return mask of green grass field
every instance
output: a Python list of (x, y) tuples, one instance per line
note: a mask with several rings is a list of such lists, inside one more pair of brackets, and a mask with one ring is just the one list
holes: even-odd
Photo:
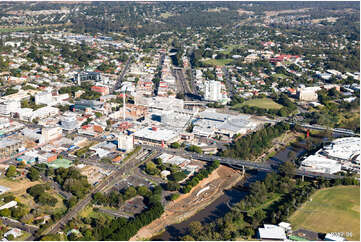
[(288, 78), (288, 76), (283, 74), (275, 74), (271, 76), (274, 76), (272, 77), (283, 79)]
[(168, 18), (172, 16), (173, 16), (175, 15), (169, 12), (163, 12), (165, 13), (161, 13), (160, 16), (162, 18)]
[(294, 231), (295, 230), (302, 228), (318, 232), (326, 233), (329, 232), (337, 232), (345, 234), (348, 232), (352, 232), (352, 237), (346, 237), (347, 240), (360, 241), (360, 188), (357, 186), (338, 186), (318, 191), (311, 196), (312, 201), (307, 202), (291, 216), (289, 220), (291, 223)]
[(234, 106), (232, 107), (236, 109), (245, 105), (251, 106), (268, 109), (281, 109), (282, 107), (283, 106), (273, 101), (272, 99), (268, 98), (257, 98), (255, 99), (250, 99), (243, 103), (234, 105)]
[(215, 66), (223, 66), (232, 62), (234, 60), (230, 59), (209, 59), (207, 60), (202, 60), (202, 62), (206, 63), (204, 64), (209, 64)]

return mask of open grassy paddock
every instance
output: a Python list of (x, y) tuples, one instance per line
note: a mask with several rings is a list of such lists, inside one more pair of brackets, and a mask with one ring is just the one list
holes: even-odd
[(234, 105), (233, 108), (238, 108), (247, 105), (252, 107), (252, 106), (260, 108), (271, 109), (281, 109), (282, 107), (283, 106), (273, 101), (272, 99), (268, 98), (257, 98), (255, 99), (250, 99), (243, 103)]
[[(302, 228), (322, 233), (333, 232), (343, 233), (347, 240), (358, 241), (360, 240), (360, 187), (356, 186), (338, 186), (330, 188), (323, 189), (313, 194), (310, 199), (313, 200), (308, 201), (290, 217), (290, 221), (294, 230)], [(346, 237), (346, 234), (350, 235), (349, 231), (352, 233), (352, 237)]]

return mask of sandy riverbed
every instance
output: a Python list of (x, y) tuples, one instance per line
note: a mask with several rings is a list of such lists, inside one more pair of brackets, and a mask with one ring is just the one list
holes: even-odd
[[(165, 211), (161, 217), (155, 220), (150, 224), (140, 229), (137, 234), (130, 239), (131, 241), (148, 239), (164, 230), (168, 226), (172, 224), (179, 223), (189, 218), (210, 204), (218, 198), (223, 195), (223, 191), (233, 186), (243, 178), (241, 173), (225, 166), (220, 166), (207, 178), (203, 180), (187, 194), (183, 194), (176, 200), (170, 203), (165, 207)], [(208, 186), (209, 186), (209, 190), (203, 192), (197, 196), (198, 191)]]

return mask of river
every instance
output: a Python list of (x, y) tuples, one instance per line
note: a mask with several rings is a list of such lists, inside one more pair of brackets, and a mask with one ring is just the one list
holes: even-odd
[[(180, 223), (172, 225), (167, 227), (165, 232), (158, 236), (155, 236), (152, 240), (168, 241), (172, 241), (179, 240), (179, 238), (187, 233), (187, 229), (189, 224), (194, 221), (199, 221), (203, 223), (209, 223), (220, 217), (223, 217), (230, 209), (227, 204), (231, 204), (236, 203), (242, 200), (249, 192), (239, 190), (235, 188), (231, 188), (233, 189), (225, 190), (223, 195), (217, 199), (212, 203), (188, 219)], [(242, 181), (234, 187), (241, 186), (247, 186), (252, 183), (258, 180), (263, 180), (267, 174), (264, 172), (251, 172), (253, 173), (248, 175), (247, 179)]]
[[(252, 172), (247, 174), (247, 178), (239, 183), (234, 188), (224, 191), (224, 194), (208, 206), (197, 213), (188, 219), (178, 224), (171, 225), (167, 227), (165, 231), (160, 235), (153, 237), (152, 240), (165, 241), (174, 241), (178, 240), (187, 233), (187, 229), (189, 224), (194, 221), (199, 221), (203, 223), (209, 223), (216, 220), (217, 218), (222, 217), (228, 212), (231, 211), (227, 204), (231, 204), (236, 203), (242, 200), (248, 193), (247, 191), (242, 191), (235, 188), (240, 186), (247, 187), (252, 183), (258, 181), (263, 180), (268, 173), (262, 172)], [(288, 155), (291, 150), (293, 151), (295, 156), (297, 157), (301, 156), (305, 153), (305, 149), (301, 148), (297, 148), (292, 146), (288, 146), (266, 161), (267, 163), (278, 165), (290, 159), (289, 155)]]

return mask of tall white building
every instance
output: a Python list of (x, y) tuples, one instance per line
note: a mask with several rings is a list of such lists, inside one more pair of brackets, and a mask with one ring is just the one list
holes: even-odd
[(118, 137), (118, 149), (123, 150), (125, 150), (127, 152), (133, 150), (134, 146), (133, 141), (133, 136), (126, 135), (124, 134), (120, 134)]
[(221, 86), (221, 82), (212, 80), (210, 81), (206, 81), (204, 87), (204, 98), (205, 100), (214, 101), (218, 101), (222, 99)]
[(317, 91), (321, 90), (321, 88), (319, 87), (305, 87), (303, 88), (299, 88), (297, 92), (299, 100), (304, 101), (317, 101), (318, 97)]
[(62, 137), (62, 128), (60, 127), (53, 127), (51, 128), (43, 128), (42, 131), (41, 136), (39, 142), (41, 144), (43, 144), (48, 143), (48, 142), (59, 138)]
[(36, 105), (43, 104), (47, 104), (47, 105), (51, 104), (53, 100), (52, 95), (50, 92), (40, 92), (35, 95), (35, 103)]
[(79, 128), (79, 125), (77, 119), (77, 115), (75, 113), (67, 112), (63, 114), (61, 121), (61, 127), (65, 130), (73, 130)]
[(2, 100), (4, 101), (0, 101), (0, 114), (3, 115), (9, 115), (10, 113), (17, 112), (21, 107), (20, 101), (14, 100)]

